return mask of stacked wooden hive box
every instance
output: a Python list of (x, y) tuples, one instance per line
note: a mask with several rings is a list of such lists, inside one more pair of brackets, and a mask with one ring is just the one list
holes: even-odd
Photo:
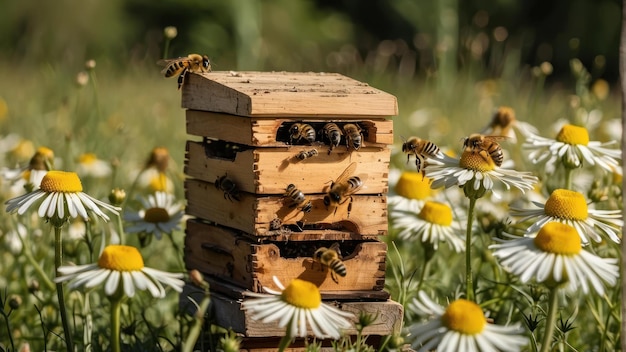
[[(186, 223), (185, 262), (188, 270), (196, 269), (203, 273), (211, 286), (213, 323), (235, 331), (244, 337), (243, 348), (254, 350), (275, 346), (285, 331), (275, 324), (254, 321), (240, 307), (243, 291), (263, 292), (264, 287), (276, 289), (273, 279), (274, 275), (285, 285), (295, 278), (311, 281), (319, 287), (324, 301), (337, 304), (344, 310), (377, 314), (377, 320), (363, 332), (371, 336), (386, 336), (398, 331), (402, 318), (402, 306), (388, 299), (390, 294), (384, 291), (386, 244), (380, 240), (388, 231), (386, 195), (393, 127), (390, 117), (398, 114), (396, 97), (340, 74), (268, 72), (212, 72), (205, 74), (190, 74), (182, 90), (182, 105), (186, 110), (187, 134), (197, 137), (187, 142), (185, 172), (188, 177), (185, 183), (188, 215), (194, 217)], [(337, 206), (325, 204), (324, 197), (345, 171), (354, 169), (350, 176), (358, 176), (363, 184), (354, 195), (342, 197)], [(346, 276), (333, 279), (329, 268), (313, 260), (313, 254), (319, 247), (338, 248), (346, 269)], [(342, 136), (340, 145), (331, 149), (321, 130), (330, 121), (343, 130), (346, 124), (355, 124), (360, 131), (352, 139)], [(290, 183), (303, 192), (310, 203), (310, 211), (294, 205), (292, 197), (286, 194)], [(295, 123), (307, 124), (316, 131), (314, 142), (292, 136)], [(360, 139), (362, 144), (354, 146), (354, 139)]]

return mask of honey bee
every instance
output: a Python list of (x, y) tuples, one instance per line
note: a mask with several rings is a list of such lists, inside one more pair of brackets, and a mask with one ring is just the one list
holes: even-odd
[(339, 146), (340, 142), (341, 142), (342, 132), (336, 123), (328, 123), (324, 125), (323, 130), (324, 136), (328, 139), (330, 148), (329, 149), (328, 154), (332, 153), (333, 148)]
[(160, 60), (156, 63), (166, 67), (160, 72), (167, 78), (178, 75), (178, 88), (180, 91), (188, 72), (202, 73), (211, 71), (211, 64), (209, 59), (206, 55), (192, 54), (187, 55), (189, 56), (172, 59), (166, 59)]
[(329, 248), (321, 247), (316, 250), (313, 255), (313, 259), (323, 265), (327, 266), (331, 273), (331, 277), (335, 283), (338, 283), (337, 275), (342, 277), (346, 276), (347, 272), (345, 264), (341, 261), (339, 250), (339, 243), (335, 243)]
[(309, 158), (314, 157), (318, 155), (318, 151), (315, 149), (312, 149), (308, 150), (304, 150), (299, 152), (295, 157), (301, 161)]
[(235, 182), (226, 175), (218, 177), (215, 182), (215, 187), (223, 191), (225, 199), (240, 201), (240, 193), (238, 188)]
[(463, 145), (466, 151), (478, 152), (485, 161), (489, 162), (490, 158), (497, 167), (501, 166), (503, 161), (503, 150), (497, 141), (505, 140), (507, 138), (503, 136), (487, 136), (476, 133), (464, 138)]
[(413, 136), (408, 139), (402, 144), (402, 151), (407, 154), (407, 163), (409, 162), (411, 153), (416, 157), (415, 161), (417, 169), (417, 173), (421, 171), (424, 176), (424, 171), (423, 169), (426, 165), (426, 159), (429, 157), (437, 157), (437, 155), (441, 153), (439, 147), (432, 142)]
[(343, 126), (344, 133), (346, 138), (346, 144), (348, 151), (352, 146), (356, 150), (360, 150), (360, 147), (364, 146), (363, 141), (363, 136), (361, 128), (357, 124), (348, 123)]
[(295, 123), (289, 128), (290, 136), (290, 143), (293, 144), (298, 142), (303, 139), (307, 141), (311, 145), (314, 141), (315, 143), (316, 133), (314, 129), (311, 125), (303, 123)]
[(291, 201), (290, 207), (296, 207), (302, 211), (302, 212), (307, 213), (312, 210), (312, 204), (310, 200), (306, 197), (302, 191), (297, 188), (294, 184), (289, 184), (286, 189), (284, 196), (290, 199)]
[(331, 206), (335, 208), (334, 212), (336, 213), (338, 206), (343, 204), (349, 200), (350, 202), (347, 211), (347, 217), (349, 217), (352, 205), (352, 195), (361, 189), (366, 179), (366, 175), (357, 176), (353, 174), (357, 166), (356, 162), (354, 162), (349, 165), (335, 181), (331, 183), (328, 193), (324, 196), (323, 201), (327, 209)]

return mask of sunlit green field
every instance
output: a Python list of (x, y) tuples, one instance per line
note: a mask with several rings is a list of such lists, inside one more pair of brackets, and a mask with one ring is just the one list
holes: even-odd
[[(136, 178), (155, 166), (147, 161), (156, 146), (168, 149), (170, 160), (164, 172), (173, 187), (166, 190), (184, 207), (183, 170), (186, 135), (185, 116), (175, 78), (164, 79), (155, 61), (146, 59), (121, 66), (97, 61), (94, 68), (60, 66), (55, 63), (34, 66), (0, 61), (0, 166), (6, 171), (27, 167), (40, 146), (54, 151), (54, 169), (75, 172), (81, 168), (81, 154), (92, 153), (112, 169), (106, 176), (80, 175), (84, 192), (105, 202), (114, 187), (127, 191), (121, 213), (138, 211), (143, 205), (137, 200), (156, 191)], [(339, 72), (397, 96), (400, 115), (392, 117), (396, 133), (390, 171), (390, 194), (396, 195), (395, 184), (401, 172), (416, 170), (413, 157), (408, 163), (400, 148), (404, 140), (414, 135), (431, 141), (452, 156), (460, 157), (464, 137), (484, 129), (498, 106), (512, 106), (519, 120), (536, 126), (541, 136), (554, 139), (563, 123), (586, 127), (591, 141), (607, 142), (621, 138), (619, 88), (588, 73), (597, 69), (572, 60), (570, 77), (552, 81), (549, 64), (535, 67), (521, 66), (515, 51), (500, 52), (502, 58), (491, 66), (469, 60), (460, 70), (443, 67), (438, 72), (406, 70), (401, 49), (390, 42), (369, 53), (368, 59), (346, 50), (330, 51), (319, 71)], [(504, 190), (503, 200), (494, 199), (489, 193), (477, 199), (472, 231), (474, 237), (471, 262), (474, 269), (475, 298), (491, 324), (518, 324), (527, 342), (524, 351), (545, 351), (545, 322), (549, 313), (548, 297), (555, 285), (527, 284), (505, 271), (488, 247), (506, 232), (518, 236), (525, 227), (508, 214), (510, 203), (530, 206), (530, 200), (544, 202), (553, 189), (571, 187), (585, 196), (591, 209), (621, 210), (621, 171), (609, 172), (585, 163), (582, 167), (571, 170), (571, 182), (566, 183), (565, 171), (548, 176), (542, 164), (534, 165), (522, 147), (524, 140), (518, 133), (518, 140), (501, 142), (507, 162), (514, 161), (512, 169), (530, 173), (539, 178), (530, 191)], [(24, 215), (2, 213), (0, 219), (0, 351), (26, 351), (61, 350), (66, 349), (55, 286), (50, 284), (55, 276), (55, 233), (52, 225), (31, 209)], [(430, 319), (416, 311), (409, 305), (421, 289), (443, 306), (466, 294), (466, 254), (453, 252), (445, 242), (436, 250), (417, 239), (400, 238), (394, 221), (390, 221), (386, 286), (392, 298), (405, 306), (404, 328)], [(605, 294), (559, 291), (553, 342), (556, 350), (609, 351), (619, 347), (619, 284), (606, 286)], [(122, 351), (176, 351), (196, 341), (190, 333), (194, 318), (178, 309), (179, 294), (168, 288), (166, 298), (158, 299), (142, 291), (123, 303), (121, 311)], [(110, 351), (110, 301), (98, 287), (85, 296), (85, 290), (67, 290), (65, 295), (72, 337), (77, 350)], [(94, 218), (86, 228), (71, 221), (63, 227), (63, 264), (86, 264), (96, 262), (103, 243), (129, 224), (112, 216), (109, 223)], [(185, 274), (183, 260), (184, 220), (178, 229), (158, 240), (151, 235), (125, 233), (125, 243), (139, 248), (146, 267)], [(462, 190), (455, 186), (429, 199), (448, 204), (460, 222), (463, 242), (467, 220), (468, 204)], [(606, 238), (583, 249), (605, 258), (618, 258), (618, 246)], [(14, 187), (17, 181), (3, 177), (0, 198), (3, 203), (26, 192), (24, 188)], [(411, 343), (415, 339), (404, 329), (385, 344), (388, 349)], [(215, 344), (225, 331), (204, 327), (202, 338)], [(236, 64), (216, 61), (216, 70), (236, 70)], [(280, 62), (272, 61), (261, 69), (280, 69)], [(20, 225), (25, 226), (25, 237), (15, 234)], [(207, 338), (214, 331), (216, 339)]]

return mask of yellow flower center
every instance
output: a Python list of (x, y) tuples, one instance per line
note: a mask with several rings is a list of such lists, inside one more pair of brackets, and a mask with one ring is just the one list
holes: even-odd
[(35, 148), (33, 143), (29, 140), (21, 140), (10, 152), (12, 157), (18, 160), (28, 160), (35, 152)]
[(296, 307), (310, 309), (319, 307), (321, 303), (321, 295), (317, 286), (308, 281), (298, 279), (294, 279), (283, 291), (281, 296), (284, 301)]
[(152, 191), (157, 192), (166, 192), (167, 190), (167, 177), (164, 173), (160, 172), (159, 171), (158, 176), (152, 178), (150, 181), (149, 187)]
[(54, 170), (46, 173), (42, 180), (40, 185), (40, 189), (46, 192), (51, 193), (57, 192), (68, 193), (75, 193), (82, 192), (83, 188), (80, 180), (77, 174), (73, 172), (55, 171)]
[(450, 304), (441, 318), (443, 325), (451, 330), (468, 335), (474, 335), (482, 332), (486, 324), (486, 319), (481, 308), (476, 303), (463, 299), (458, 299)]
[(462, 154), (458, 165), (462, 168), (468, 169), (481, 172), (486, 172), (494, 170), (496, 166), (491, 157), (487, 151), (477, 151), (465, 150)]
[(398, 195), (410, 199), (423, 200), (429, 198), (432, 193), (430, 186), (431, 180), (425, 177), (422, 173), (406, 171), (402, 173), (396, 185), (395, 190)]
[(171, 219), (170, 218), (169, 214), (166, 209), (157, 207), (153, 208), (150, 208), (145, 211), (144, 220), (145, 221), (151, 223), (163, 223), (167, 222)]
[(587, 145), (589, 142), (589, 135), (587, 130), (583, 127), (567, 124), (562, 127), (555, 139), (560, 142), (572, 145)]
[(97, 156), (93, 153), (83, 153), (79, 158), (79, 163), (84, 164), (93, 164), (96, 160), (97, 162)]
[(535, 246), (545, 252), (566, 255), (574, 255), (579, 253), (582, 248), (581, 243), (581, 239), (576, 229), (569, 225), (558, 222), (550, 222), (543, 226), (534, 239)]
[(139, 271), (144, 268), (144, 261), (139, 251), (135, 247), (122, 245), (108, 245), (103, 251), (98, 260), (98, 266), (102, 268), (117, 271)]
[(543, 207), (546, 215), (569, 220), (579, 220), (579, 221), (587, 219), (588, 215), (588, 208), (584, 196), (580, 193), (574, 191), (563, 189), (558, 189), (553, 191)]
[(42, 147), (37, 148), (37, 153), (44, 157), (46, 160), (50, 160), (50, 161), (54, 159), (54, 153), (52, 149), (46, 147), (40, 146)]
[(451, 208), (447, 205), (442, 203), (427, 201), (422, 208), (418, 216), (422, 220), (435, 224), (445, 226), (450, 226), (452, 223), (452, 212)]

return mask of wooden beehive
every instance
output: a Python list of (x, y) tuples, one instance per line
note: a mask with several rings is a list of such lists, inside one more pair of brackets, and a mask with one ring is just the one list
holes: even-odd
[[(187, 222), (185, 246), (185, 262), (188, 269), (196, 269), (204, 273), (216, 298), (212, 300), (213, 309), (222, 317), (217, 323), (256, 340), (281, 336), (282, 328), (253, 321), (240, 308), (241, 291), (263, 292), (263, 287), (274, 287), (273, 276), (285, 284), (296, 277), (312, 282), (319, 287), (323, 299), (342, 301), (342, 308), (360, 312), (375, 310), (387, 321), (371, 334), (387, 335), (396, 331), (402, 318), (402, 306), (389, 300), (389, 294), (384, 291), (386, 246), (379, 238), (388, 233), (387, 212), (388, 175), (393, 132), (392, 116), (397, 115), (397, 102), (395, 97), (356, 80), (337, 74), (270, 72), (213, 72), (204, 74), (189, 74), (182, 92), (182, 107), (186, 109), (187, 132), (192, 138), (187, 142), (185, 167), (187, 208), (186, 213), (195, 218)], [(347, 270), (346, 276), (333, 280), (327, 268), (311, 258), (318, 247), (329, 247), (336, 242)], [(340, 176), (357, 176), (363, 185), (354, 193), (341, 198), (338, 206), (328, 206), (323, 199)], [(359, 149), (344, 135), (339, 146), (332, 148), (319, 132), (330, 121), (342, 129), (351, 123), (360, 131), (352, 136), (362, 139)], [(285, 190), (292, 183), (305, 194), (311, 205), (308, 213), (293, 205)], [(289, 130), (297, 123), (309, 124), (315, 131), (315, 141), (293, 139)], [(228, 190), (221, 183), (225, 177), (236, 186), (236, 191)], [(306, 151), (310, 157), (299, 158)]]

